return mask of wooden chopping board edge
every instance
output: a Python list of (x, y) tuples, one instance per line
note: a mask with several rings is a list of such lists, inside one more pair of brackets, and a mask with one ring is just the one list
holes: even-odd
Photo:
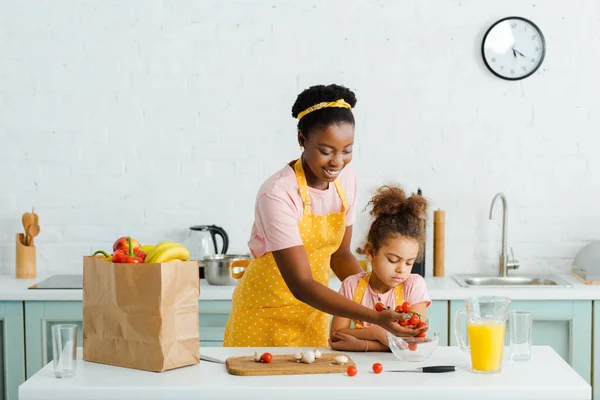
[[(240, 376), (257, 376), (280, 375), (307, 374), (346, 373), (348, 366), (357, 366), (352, 359), (346, 354), (340, 353), (322, 353), (320, 358), (316, 359), (314, 363), (308, 364), (295, 360), (293, 354), (274, 354), (271, 363), (256, 362), (252, 356), (234, 357), (230, 357), (226, 359), (226, 369), (230, 374)], [(342, 365), (336, 364), (333, 359), (338, 356), (347, 356), (348, 362)]]

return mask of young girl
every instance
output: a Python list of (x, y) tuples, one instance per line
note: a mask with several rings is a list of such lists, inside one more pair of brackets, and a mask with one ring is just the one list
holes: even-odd
[[(380, 188), (369, 204), (372, 204), (371, 215), (375, 218), (370, 228), (364, 251), (372, 266), (372, 273), (362, 272), (351, 276), (343, 281), (339, 292), (347, 298), (372, 309), (400, 309), (406, 301), (405, 307), (409, 306), (410, 311), (420, 314), (420, 319), (425, 322), (426, 308), (432, 303), (428, 296), (424, 279), (419, 275), (411, 273), (413, 263), (422, 256), (423, 250), (422, 246), (427, 203), (425, 199), (418, 195), (407, 196), (401, 188), (385, 186)], [(350, 330), (351, 319), (333, 316), (330, 334), (330, 344), (333, 349), (351, 351), (389, 351), (386, 330), (365, 321), (354, 320), (355, 328)], [(418, 328), (408, 325), (403, 333), (397, 336), (416, 336), (425, 331), (424, 327)], [(399, 314), (399, 320), (407, 318), (412, 314)]]

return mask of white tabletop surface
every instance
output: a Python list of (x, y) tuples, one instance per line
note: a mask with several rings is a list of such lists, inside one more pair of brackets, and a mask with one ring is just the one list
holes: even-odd
[[(60, 380), (54, 377), (52, 364), (48, 364), (19, 387), (19, 400), (80, 400), (123, 400), (128, 399), (160, 400), (169, 399), (185, 400), (210, 399), (237, 400), (258, 399), (262, 400), (353, 399), (380, 398), (468, 400), (523, 399), (568, 400), (591, 399), (591, 387), (549, 346), (535, 346), (531, 362), (515, 363), (505, 360), (501, 374), (485, 375), (470, 372), (468, 354), (455, 347), (439, 347), (428, 361), (421, 363), (400, 362), (390, 353), (348, 353), (358, 366), (358, 375), (351, 377), (344, 373), (328, 374), (241, 377), (228, 374), (224, 365), (202, 361), (196, 365), (159, 373), (149, 372), (78, 361), (76, 377)], [(426, 365), (456, 365), (456, 372), (435, 374), (384, 372), (391, 369), (419, 367)], [(255, 349), (245, 348), (202, 348), (201, 353), (223, 360), (230, 356), (251, 355)], [(266, 348), (257, 351), (269, 351), (275, 354), (293, 354), (298, 348)], [(377, 376), (370, 368), (376, 361), (383, 364), (385, 371)]]
[[(463, 300), (467, 297), (478, 295), (498, 295), (507, 296), (514, 300), (600, 300), (600, 285), (585, 285), (569, 274), (559, 274), (557, 275), (571, 283), (572, 287), (547, 287), (477, 288), (465, 288), (458, 285), (452, 276), (446, 277), (426, 277), (426, 282), (428, 293), (432, 300)], [(12, 300), (21, 301), (25, 300), (56, 301), (82, 301), (83, 294), (81, 289), (56, 290), (42, 289), (33, 290), (28, 287), (49, 277), (48, 276), (31, 279), (17, 279), (12, 276), (0, 275), (0, 300)], [(200, 282), (200, 293), (199, 300), (216, 300), (231, 301), (234, 286), (216, 286), (208, 284), (203, 278)], [(332, 278), (328, 286), (335, 290), (339, 290), (340, 282), (337, 278)]]

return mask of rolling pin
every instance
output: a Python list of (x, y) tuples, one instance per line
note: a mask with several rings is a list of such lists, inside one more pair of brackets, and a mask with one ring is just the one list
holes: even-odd
[(444, 257), (445, 235), (445, 211), (441, 210), (435, 210), (434, 213), (434, 242), (433, 255), (434, 257), (433, 274), (436, 277), (444, 277)]

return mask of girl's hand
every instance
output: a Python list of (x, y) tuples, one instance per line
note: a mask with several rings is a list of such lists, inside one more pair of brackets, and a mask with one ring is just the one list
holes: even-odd
[(375, 325), (373, 325), (368, 329), (372, 329), (376, 334), (376, 340), (383, 344), (387, 346), (388, 345), (387, 336), (387, 331), (383, 328), (379, 326)]
[(334, 350), (353, 351), (365, 351), (365, 340), (355, 338), (354, 336), (338, 332), (334, 332), (333, 334), (335, 341), (329, 340), (330, 347)]
[(396, 336), (403, 337), (413, 337), (422, 332), (426, 331), (427, 328), (414, 328), (410, 326), (402, 327), (398, 322), (399, 319), (402, 319), (402, 316), (407, 317), (403, 314), (399, 315), (397, 312), (390, 310), (384, 310), (378, 313), (378, 325), (390, 332)]

